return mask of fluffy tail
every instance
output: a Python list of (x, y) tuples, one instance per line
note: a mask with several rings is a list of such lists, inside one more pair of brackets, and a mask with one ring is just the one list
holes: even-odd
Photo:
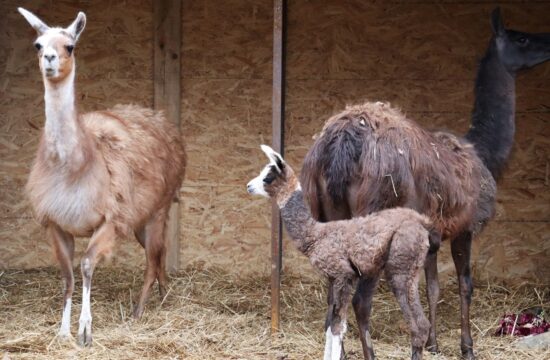
[(357, 167), (361, 157), (363, 144), (362, 137), (357, 128), (350, 124), (335, 124), (325, 128), (322, 135), (312, 146), (304, 159), (300, 180), (306, 200), (311, 205), (313, 216), (316, 213), (315, 208), (319, 202), (318, 195), (320, 192), (318, 188), (318, 179), (323, 178), (326, 183), (326, 187), (332, 201), (336, 204), (346, 201), (346, 192), (352, 179), (356, 176), (357, 171)]
[(428, 252), (430, 253), (434, 253), (438, 251), (440, 247), (441, 241), (441, 235), (439, 232), (428, 217), (418, 214), (421, 218), (421, 222), (424, 228), (428, 231), (429, 235), (429, 248)]
[(440, 247), (441, 241), (441, 235), (434, 228), (430, 233), (429, 238), (429, 242), (430, 246), (428, 252), (430, 253), (434, 253), (438, 251)]

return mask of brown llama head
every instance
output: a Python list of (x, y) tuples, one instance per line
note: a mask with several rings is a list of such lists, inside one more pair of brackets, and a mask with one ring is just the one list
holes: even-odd
[(281, 155), (276, 152), (270, 147), (266, 145), (261, 145), (261, 148), (267, 156), (270, 161), (256, 178), (252, 179), (247, 185), (247, 192), (253, 195), (258, 195), (270, 198), (274, 198), (280, 206), (284, 205), (292, 193), (301, 188), (292, 168), (285, 162)]
[(86, 17), (83, 12), (79, 12), (72, 24), (65, 28), (55, 27), (50, 27), (32, 13), (22, 8), (18, 8), (19, 11), (36, 31), (38, 36), (34, 43), (37, 53), (41, 72), (45, 81), (56, 83), (66, 78), (71, 74), (74, 74), (75, 63), (73, 50), (80, 35), (84, 29), (86, 22)]

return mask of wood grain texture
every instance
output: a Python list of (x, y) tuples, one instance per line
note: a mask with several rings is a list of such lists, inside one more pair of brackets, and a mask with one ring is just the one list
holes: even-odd
[[(180, 59), (181, 49), (181, 0), (159, 0), (153, 2), (153, 42), (154, 64), (153, 71), (154, 93), (154, 109), (163, 110), (167, 118), (180, 127), (181, 105), (181, 87), (180, 83), (181, 73), (181, 63)], [(180, 207), (178, 202), (173, 202), (170, 208), (166, 234), (167, 242), (166, 266), (168, 272), (174, 272), (179, 269), (180, 239)]]

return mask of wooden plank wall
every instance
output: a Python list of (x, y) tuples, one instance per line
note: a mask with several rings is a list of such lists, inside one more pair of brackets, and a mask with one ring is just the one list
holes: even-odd
[[(299, 0), (288, 3), (288, 39), (286, 133), (286, 159), (298, 169), (314, 135), (328, 117), (349, 104), (370, 100), (388, 100), (427, 128), (446, 128), (462, 134), (468, 127), (476, 65), (490, 37), (489, 14), (496, 2), (447, 1), (383, 2), (352, 0), (344, 2), (336, 0), (315, 1)], [(271, 70), (273, 9), (271, 0), (183, 1), (182, 20), (182, 126), (187, 139), (189, 158), (188, 176), (182, 189), (182, 265), (193, 261), (211, 265), (231, 266), (238, 271), (269, 271), (269, 204), (263, 199), (249, 198), (244, 184), (260, 170), (265, 161), (258, 145), (271, 140)], [(10, 1), (0, 3), (0, 132), (0, 224), (0, 267), (28, 267), (52, 263), (42, 234), (31, 219), (21, 192), (43, 120), (42, 87), (31, 44), (33, 32), (15, 10), (16, 6), (27, 6), (51, 22), (70, 23), (79, 8), (87, 12), (89, 21), (77, 51), (79, 104), (87, 110), (130, 100), (152, 106), (152, 49), (150, 1), (124, 2)], [(525, 279), (548, 282), (550, 275), (550, 192), (549, 185), (550, 139), (550, 63), (517, 76), (517, 133), (514, 153), (500, 186), (496, 218), (475, 245), (476, 277)], [(506, 24), (525, 31), (550, 31), (550, 2), (507, 1), (501, 5)], [(142, 263), (142, 250), (129, 241), (120, 247), (115, 263), (135, 265)], [(309, 271), (309, 264), (285, 242), (284, 266)], [(453, 274), (447, 245), (443, 246), (442, 273)]]

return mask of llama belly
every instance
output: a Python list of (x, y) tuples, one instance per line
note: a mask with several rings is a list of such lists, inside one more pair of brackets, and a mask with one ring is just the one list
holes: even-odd
[(102, 194), (96, 189), (101, 189), (99, 182), (93, 186), (82, 181), (69, 184), (61, 176), (51, 178), (47, 177), (33, 181), (31, 176), (28, 187), (31, 201), (37, 217), (41, 223), (54, 222), (64, 230), (76, 236), (85, 236), (90, 234), (103, 220), (103, 215), (97, 210), (102, 199)]

